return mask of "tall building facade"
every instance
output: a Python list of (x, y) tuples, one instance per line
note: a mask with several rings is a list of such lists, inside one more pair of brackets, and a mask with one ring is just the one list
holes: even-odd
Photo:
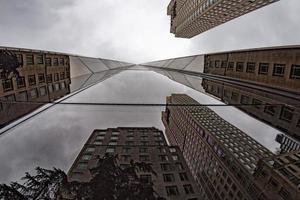
[(70, 93), (70, 64), (68, 55), (58, 53), (25, 49), (5, 48), (0, 48), (0, 109), (0, 128), (30, 112), (48, 102), (52, 102)]
[(300, 150), (300, 142), (299, 142), (296, 140), (284, 134), (278, 134), (276, 137), (276, 141), (280, 143), (280, 151), (281, 153), (285, 153), (293, 151), (297, 151)]
[(154, 190), (162, 197), (167, 199), (190, 200), (199, 200), (199, 192), (194, 180), (188, 168), (181, 152), (179, 148), (175, 146), (168, 146), (162, 131), (152, 127), (136, 128), (138, 127), (120, 127), (118, 128), (111, 128), (103, 130), (94, 130), (82, 149), (80, 153), (74, 162), (68, 173), (69, 181), (89, 182), (93, 178), (89, 170), (96, 166), (98, 156), (103, 157), (106, 153), (118, 155), (117, 163), (122, 167), (128, 167), (131, 161), (138, 162), (143, 162), (151, 164), (153, 169), (157, 175), (155, 176), (149, 172), (138, 171), (138, 175), (140, 178), (144, 178), (153, 183)]
[(171, 0), (168, 6), (167, 14), (171, 16), (171, 33), (174, 33), (176, 37), (187, 38), (193, 37), (214, 27), (227, 22), (233, 19), (255, 10), (275, 2), (279, 0), (198, 0), (194, 1), (186, 0)]
[(256, 183), (253, 175), (257, 168), (259, 161), (264, 158), (268, 158), (274, 156), (274, 154), (245, 133), (240, 130), (223, 119), (209, 108), (200, 104), (190, 97), (184, 94), (172, 94), (167, 100), (166, 110), (162, 114), (162, 120), (165, 126), (165, 132), (171, 145), (177, 145), (181, 149), (194, 178), (195, 178), (201, 193), (203, 199), (273, 199), (268, 197), (264, 190), (260, 185)]

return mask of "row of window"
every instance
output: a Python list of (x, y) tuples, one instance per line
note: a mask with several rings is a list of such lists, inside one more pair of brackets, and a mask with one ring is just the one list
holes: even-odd
[[(245, 71), (248, 73), (255, 73), (257, 67), (255, 62), (247, 62), (246, 65), (246, 71), (245, 68), (245, 63), (243, 62), (232, 62), (222, 61), (220, 65), (220, 61), (216, 60), (217, 61), (210, 61), (210, 62), (209, 66), (212, 67), (219, 68), (219, 67), (228, 69), (226, 70), (229, 71), (233, 71), (235, 66), (235, 71), (239, 72), (243, 72)], [(276, 64), (276, 62), (273, 66), (273, 70), (272, 75), (275, 76), (283, 77), (285, 75), (286, 71), (286, 65), (284, 64)], [(270, 64), (268, 63), (259, 63), (258, 66), (258, 74), (265, 75), (269, 74)], [(292, 65), (291, 67), (290, 78), (293, 79), (300, 79), (300, 65)]]
[(25, 57), (25, 61), (27, 62), (24, 62), (23, 54), (17, 54), (18, 61), (21, 63), (26, 63), (26, 65), (42, 64), (46, 64), (46, 66), (51, 66), (68, 65), (68, 63), (67, 59), (63, 58), (52, 58), (46, 57), (42, 54), (35, 55), (31, 54), (26, 54)]
[[(162, 133), (160, 132), (144, 131), (127, 131), (126, 133), (129, 137), (132, 136), (132, 138), (135, 133), (139, 133), (140, 135), (145, 136), (151, 134), (149, 135), (153, 134), (155, 136), (161, 136)], [(104, 136), (108, 133), (105, 131), (97, 131), (97, 135), (102, 136)], [(112, 131), (111, 135), (113, 136), (117, 136), (121, 134), (120, 133), (119, 131)]]
[[(37, 77), (35, 76), (37, 75), (28, 75), (28, 78), (27, 76), (29, 86), (33, 86), (37, 84), (37, 82), (40, 83), (45, 83), (45, 76), (43, 73), (39, 73)], [(47, 83), (52, 83), (54, 78), (54, 80), (55, 82), (60, 80), (64, 80), (66, 78), (65, 73), (66, 72), (60, 72), (62, 73), (49, 74), (46, 76), (47, 80)], [(15, 89), (14, 88), (13, 83), (11, 79), (7, 79), (2, 81), (2, 84), (4, 92), (10, 91)], [(16, 79), (17, 87), (18, 89), (26, 87), (26, 84), (25, 77), (19, 77)]]

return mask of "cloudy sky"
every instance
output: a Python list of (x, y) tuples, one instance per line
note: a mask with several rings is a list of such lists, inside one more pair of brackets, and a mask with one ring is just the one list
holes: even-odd
[(53, 0), (49, 1), (35, 0), (0, 0), (0, 45), (52, 50), (96, 57), (111, 58), (137, 63), (187, 55), (216, 51), (264, 46), (300, 44), (300, 17), (299, 13), (300, 5), (300, 0), (283, 0), (234, 20), (195, 37), (191, 40), (176, 38), (169, 32), (169, 18), (166, 14), (166, 10), (169, 0), (100, 0), (96, 1), (86, 0)]

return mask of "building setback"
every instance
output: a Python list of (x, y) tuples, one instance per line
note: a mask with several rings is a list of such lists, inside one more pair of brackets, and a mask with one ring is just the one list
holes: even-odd
[(120, 127), (118, 128), (111, 128), (103, 130), (94, 130), (77, 157), (69, 171), (68, 175), (69, 181), (89, 182), (92, 178), (89, 170), (96, 166), (97, 160), (97, 156), (103, 157), (107, 153), (118, 155), (117, 163), (122, 167), (128, 167), (131, 161), (138, 162), (143, 162), (151, 164), (153, 169), (157, 175), (155, 176), (149, 172), (137, 172), (140, 177), (147, 177), (148, 180), (152, 181), (154, 189), (161, 197), (165, 197), (166, 199), (191, 200), (199, 200), (199, 192), (192, 176), (186, 164), (182, 154), (179, 148), (175, 146), (168, 146), (164, 136), (163, 132), (155, 128)]
[(48, 102), (52, 102), (70, 93), (70, 64), (68, 55), (58, 53), (25, 49), (7, 48), (0, 48), (0, 109), (0, 127), (2, 127), (32, 111), (44, 104)]
[[(206, 106), (202, 106), (196, 101), (190, 97), (184, 94), (172, 94), (167, 100), (166, 110), (162, 114), (162, 119), (165, 126), (165, 132), (168, 139), (172, 145), (178, 145), (196, 181), (203, 199), (270, 199), (274, 200), (282, 198), (269, 198), (262, 187), (256, 182), (253, 175), (256, 171), (259, 163), (262, 158), (268, 158), (274, 156), (274, 154), (245, 133), (240, 130), (223, 119)], [(275, 191), (273, 195), (275, 196), (280, 194)], [(180, 106), (172, 106), (172, 104), (180, 104)], [(283, 184), (285, 188), (290, 185)], [(298, 198), (290, 198), (295, 200)]]
[(171, 16), (171, 28), (170, 32), (175, 34), (176, 37), (189, 38), (193, 37), (214, 27), (227, 22), (233, 19), (255, 10), (275, 2), (279, 0), (197, 0), (193, 1), (187, 0), (171, 0), (168, 6), (167, 10), (167, 14)]

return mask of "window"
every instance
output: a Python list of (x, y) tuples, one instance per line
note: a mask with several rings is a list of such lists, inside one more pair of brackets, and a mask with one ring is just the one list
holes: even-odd
[(152, 181), (151, 175), (140, 175), (140, 182), (143, 184), (150, 184)]
[(44, 86), (45, 87), (40, 87), (40, 96), (45, 96), (46, 94), (46, 87)]
[(265, 107), (264, 112), (270, 114), (270, 115), (274, 115), (275, 113), (275, 106), (274, 106), (267, 104)]
[(243, 72), (244, 64), (243, 62), (237, 62), (236, 67), (236, 71)]
[(52, 74), (48, 74), (47, 77), (47, 83), (52, 83)]
[(93, 144), (96, 145), (102, 145), (103, 144), (102, 141), (98, 140), (96, 140), (96, 142), (95, 140)]
[(55, 83), (54, 86), (54, 90), (57, 91), (61, 88), (60, 87), (59, 83)]
[(175, 180), (175, 178), (173, 174), (163, 174), (164, 183), (165, 182), (174, 182)]
[(249, 104), (250, 100), (251, 99), (247, 96), (242, 95), (241, 98), (241, 104)]
[(179, 159), (178, 155), (172, 155), (172, 159), (175, 161), (178, 161)]
[(168, 163), (164, 163), (160, 164), (161, 166), (161, 170), (164, 171), (171, 171), (172, 169), (171, 170), (171, 165)]
[(10, 101), (15, 101), (16, 99), (15, 100), (15, 95), (13, 94), (11, 95), (5, 96), (6, 100), (12, 102)]
[(147, 140), (148, 138), (148, 136), (141, 136), (141, 140)]
[(215, 62), (215, 67), (218, 68), (220, 67), (220, 62), (221, 61), (217, 60)]
[(179, 173), (180, 179), (182, 181), (188, 181), (189, 180), (187, 174), (185, 173)]
[(79, 163), (77, 167), (77, 169), (82, 170), (87, 169), (88, 166), (87, 163)]
[(110, 145), (117, 145), (117, 141), (111, 141), (107, 144)]
[(134, 136), (133, 135), (129, 135), (128, 137), (127, 135), (127, 139), (132, 140), (134, 139)]
[(247, 65), (246, 72), (250, 73), (254, 73), (255, 71), (255, 63), (253, 62), (248, 62)]
[(168, 157), (165, 155), (161, 155), (159, 156), (161, 160), (162, 161), (168, 161)]
[(22, 88), (26, 86), (25, 79), (24, 77), (18, 77), (17, 80), (17, 86), (18, 88)]
[(227, 61), (222, 61), (221, 64), (221, 68), (226, 68), (227, 64)]
[(97, 135), (96, 138), (96, 140), (103, 140), (104, 138), (104, 136), (102, 135)]
[(166, 149), (162, 147), (159, 147), (159, 152), (162, 153), (166, 153)]
[(8, 79), (9, 80), (3, 80), (2, 83), (3, 88), (5, 92), (8, 91), (13, 90), (13, 87), (12, 80)]
[(176, 163), (176, 168), (179, 170), (184, 170), (184, 168), (182, 164), (183, 163)]
[(170, 196), (175, 196), (179, 195), (179, 192), (177, 186), (167, 186), (166, 189), (167, 195)]
[(260, 109), (261, 107), (262, 101), (261, 101), (257, 99), (253, 99), (252, 101), (253, 105), (256, 109)]
[(234, 68), (234, 62), (229, 62), (228, 65), (227, 70), (230, 71), (228, 70), (233, 70)]
[(109, 147), (106, 149), (106, 153), (114, 153), (115, 152), (115, 148), (111, 147)]
[(259, 74), (268, 74), (268, 72), (269, 64), (267, 63), (260, 63), (259, 66)]
[(29, 85), (32, 86), (36, 84), (36, 82), (35, 75), (29, 75), (28, 77)]
[(127, 147), (123, 147), (123, 152), (125, 153), (129, 153), (129, 152), (131, 148)]
[(44, 60), (43, 55), (38, 55), (36, 56), (37, 64), (44, 64)]
[(38, 76), (38, 82), (40, 83), (44, 83), (45, 81), (45, 77), (43, 73), (39, 73)]
[(186, 194), (194, 194), (194, 189), (193, 191), (192, 185), (188, 184), (189, 185), (183, 185), (184, 189)]
[(292, 65), (291, 70), (290, 78), (293, 79), (300, 79), (300, 65)]
[(125, 145), (129, 145), (130, 146), (134, 145), (134, 142), (132, 141), (125, 141)]
[(280, 77), (284, 76), (285, 69), (285, 65), (283, 64), (274, 64), (273, 75), (274, 76), (280, 76)]
[(176, 152), (176, 148), (173, 147), (169, 148), (169, 149), (171, 153), (175, 153)]
[(60, 85), (61, 89), (65, 89), (65, 82), (61, 82)]
[(284, 120), (288, 122), (292, 121), (293, 115), (294, 110), (288, 107), (284, 106), (283, 106), (281, 111), (280, 118), (280, 119)]
[(53, 61), (53, 66), (58, 66), (58, 58), (54, 58)]
[(51, 58), (46, 58), (46, 66), (51, 66), (52, 64)]
[(27, 101), (28, 99), (27, 92), (25, 91), (21, 92), (20, 92), (17, 97), (17, 100), (20, 101)]
[(290, 194), (286, 189), (282, 188), (279, 192), (279, 194), (282, 198), (286, 200), (290, 199)]
[(59, 63), (60, 65), (64, 65), (64, 58), (60, 58)]
[(232, 92), (231, 99), (234, 101), (238, 102), (239, 98), (239, 94), (235, 92)]
[(60, 74), (56, 73), (54, 75), (54, 81), (59, 81), (59, 75)]
[(19, 63), (22, 64), (23, 64), (23, 55), (21, 54), (17, 54), (17, 58)]
[(87, 150), (85, 151), (90, 153), (95, 151), (95, 148), (93, 147), (89, 147), (86, 149)]
[(140, 155), (139, 158), (140, 161), (149, 161), (149, 155)]
[(141, 145), (145, 146), (149, 144), (149, 142), (147, 141), (141, 141)]
[(115, 136), (120, 134), (120, 132), (118, 132), (114, 131), (113, 133), (112, 131), (112, 135), (116, 135)]
[(26, 58), (26, 64), (29, 65), (33, 65), (34, 63), (34, 56), (32, 54), (28, 55), (27, 53)]
[(37, 98), (37, 89), (36, 88), (31, 90), (29, 92), (31, 98)]
[(118, 140), (120, 138), (117, 136), (111, 136), (111, 138), (109, 139), (114, 140)]
[(92, 155), (88, 154), (82, 156), (82, 160), (85, 160), (86, 161), (91, 159), (92, 157)]
[(139, 150), (140, 153), (147, 153), (147, 148), (143, 147), (140, 147)]
[(53, 92), (53, 88), (52, 84), (50, 85), (48, 85), (48, 89), (49, 93), (52, 93)]
[(61, 72), (60, 75), (60, 80), (66, 79), (65, 78), (65, 72)]

